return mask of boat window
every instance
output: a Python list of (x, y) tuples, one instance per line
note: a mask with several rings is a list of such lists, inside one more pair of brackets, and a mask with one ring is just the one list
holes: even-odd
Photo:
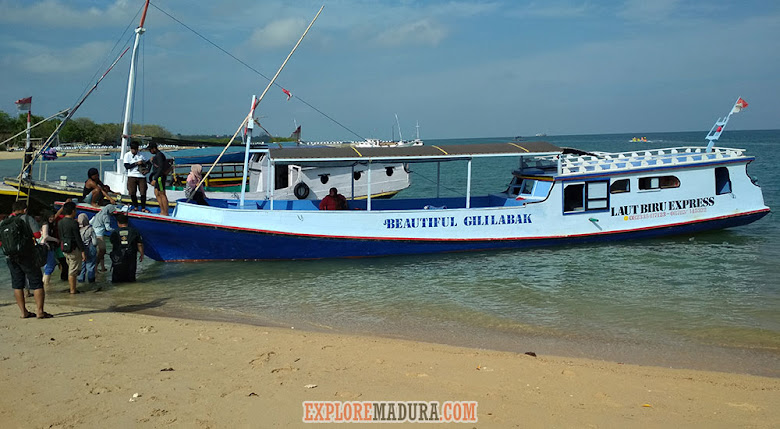
[(604, 180), (602, 181), (591, 181), (583, 183), (571, 183), (564, 185), (564, 189), (563, 193), (564, 199), (564, 213), (574, 213), (578, 212), (608, 210), (609, 204), (609, 181)]
[(586, 194), (587, 204), (586, 210), (602, 210), (608, 208), (608, 181), (598, 181), (594, 182), (587, 182)]
[(361, 171), (356, 171), (353, 173), (353, 177), (355, 181), (356, 181), (360, 180), (362, 173)]
[(289, 178), (288, 169), (289, 171), (288, 165), (275, 165), (275, 189), (281, 189), (289, 187)]
[(387, 167), (385, 168), (386, 172), (386, 175), (389, 177), (393, 175), (394, 171), (394, 167)]
[(655, 177), (647, 177), (639, 178), (638, 184), (639, 190), (665, 189), (666, 188), (676, 188), (680, 186), (680, 180), (675, 176), (657, 176)]
[(536, 180), (528, 179), (524, 179), (521, 185), (520, 190), (520, 194), (531, 195), (533, 192), (534, 186), (536, 182)]
[(610, 194), (621, 193), (625, 193), (630, 191), (630, 180), (628, 179), (615, 180), (610, 187)]
[(547, 198), (549, 194), (552, 187), (553, 181), (544, 181), (538, 180), (540, 181), (536, 181), (536, 186), (535, 184), (533, 196), (541, 198)]
[(659, 178), (659, 182), (660, 188), (664, 189), (667, 188), (676, 188), (680, 186), (680, 183), (679, 179), (675, 176), (663, 176)]
[(585, 210), (584, 201), (584, 193), (585, 183), (578, 183), (576, 184), (568, 184), (564, 185), (563, 198), (564, 198), (563, 207), (564, 213), (575, 212), (580, 212)]
[(321, 174), (320, 176), (320, 180), (322, 184), (327, 184), (329, 180), (329, 174)]
[(731, 193), (731, 183), (729, 173), (727, 167), (716, 167), (715, 170), (716, 195), (719, 195)]

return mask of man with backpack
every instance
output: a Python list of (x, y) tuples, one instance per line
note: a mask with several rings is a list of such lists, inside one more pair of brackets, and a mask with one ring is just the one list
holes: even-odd
[[(13, 213), (0, 223), (0, 246), (7, 257), (7, 264), (11, 273), (12, 286), (17, 304), (22, 312), (22, 318), (30, 318), (36, 316), (41, 319), (54, 317), (44, 311), (45, 292), (43, 286), (41, 269), (36, 262), (35, 249), (35, 242), (33, 233), (28, 224), (20, 217), (26, 212), (26, 203), (17, 200), (12, 207)], [(29, 312), (26, 307), (24, 289), (28, 281), (36, 303), (36, 313)]]
[(77, 282), (77, 278), (81, 270), (82, 264), (86, 259), (85, 246), (82, 240), (78, 224), (75, 219), (76, 213), (76, 204), (71, 201), (64, 203), (62, 210), (65, 217), (60, 220), (58, 224), (59, 236), (61, 243), (61, 247), (68, 265), (68, 280), (71, 294), (81, 293), (76, 288)]
[(122, 212), (115, 215), (118, 226), (118, 228), (113, 231), (110, 237), (112, 249), (110, 256), (112, 263), (112, 282), (115, 283), (135, 281), (137, 267), (136, 256), (138, 256), (138, 262), (142, 262), (144, 255), (143, 241), (141, 235), (133, 228), (128, 226), (128, 216)]
[(152, 168), (150, 173), (149, 180), (153, 187), (155, 196), (160, 208), (160, 214), (167, 217), (169, 213), (169, 204), (166, 193), (165, 188), (169, 166), (167, 158), (158, 148), (156, 142), (149, 142), (148, 149), (153, 156), (152, 161)]
[[(18, 216), (25, 221), (29, 226), (33, 234), (33, 236), (37, 241), (41, 236), (41, 228), (37, 221), (32, 216), (27, 213), (27, 205), (25, 201), (20, 201), (21, 204), (20, 209), (23, 205), (24, 213)], [(33, 297), (34, 295), (32, 291), (29, 287), (29, 281), (26, 289), (27, 293), (26, 294), (27, 297)]]

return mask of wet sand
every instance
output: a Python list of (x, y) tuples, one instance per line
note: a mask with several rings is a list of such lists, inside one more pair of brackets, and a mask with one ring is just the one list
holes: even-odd
[(0, 303), (0, 395), (0, 419), (5, 427), (93, 427), (122, 426), (241, 427), (302, 426), (303, 400), (348, 401), (413, 400), (436, 401), (461, 400), (478, 401), (477, 422), (462, 427), (730, 427), (780, 427), (780, 411), (777, 407), (780, 379), (748, 375), (621, 364), (615, 362), (482, 350), (383, 338), (357, 336), (151, 316), (135, 313), (145, 307), (131, 305), (103, 310), (89, 310), (63, 305), (48, 305), (46, 309), (56, 317), (46, 320), (22, 319), (8, 289)]

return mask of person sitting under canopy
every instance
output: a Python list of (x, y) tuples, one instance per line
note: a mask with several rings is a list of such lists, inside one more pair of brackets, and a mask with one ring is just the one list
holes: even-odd
[(321, 201), (319, 205), (319, 210), (348, 210), (347, 199), (342, 195), (338, 193), (337, 188), (333, 187), (329, 191), (329, 195), (325, 196)]

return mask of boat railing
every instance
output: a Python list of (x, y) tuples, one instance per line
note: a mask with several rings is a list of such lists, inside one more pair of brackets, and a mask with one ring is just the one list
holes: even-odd
[[(221, 163), (216, 165), (210, 175), (209, 179), (206, 180), (206, 186), (211, 186), (211, 181), (219, 181), (220, 179), (235, 180), (240, 184), (241, 175), (243, 171), (243, 164), (239, 163)], [(191, 170), (191, 164), (174, 164), (174, 172), (170, 175), (175, 183), (181, 185), (185, 182), (187, 177)]]
[(706, 152), (706, 147), (678, 147), (672, 148), (625, 152), (617, 153), (597, 153), (593, 155), (565, 155), (560, 157), (560, 165), (559, 174), (566, 175), (599, 172), (609, 172), (644, 168), (695, 164), (744, 157), (744, 149), (720, 148), (714, 148), (712, 152)]
[[(37, 173), (34, 168), (31, 178), (37, 176), (37, 180), (42, 181), (48, 181), (48, 166), (53, 163), (59, 166), (66, 164), (93, 164), (90, 166), (98, 165), (99, 172), (102, 178), (104, 168), (103, 163), (109, 163), (109, 168), (113, 167), (116, 159), (112, 156), (106, 156), (97, 154), (98, 159), (91, 158), (89, 159), (79, 159), (75, 160), (71, 159), (39, 160), (35, 162), (34, 166), (37, 166)], [(56, 179), (61, 180), (61, 176), (57, 176)], [(84, 176), (86, 176), (86, 169), (84, 172)]]

